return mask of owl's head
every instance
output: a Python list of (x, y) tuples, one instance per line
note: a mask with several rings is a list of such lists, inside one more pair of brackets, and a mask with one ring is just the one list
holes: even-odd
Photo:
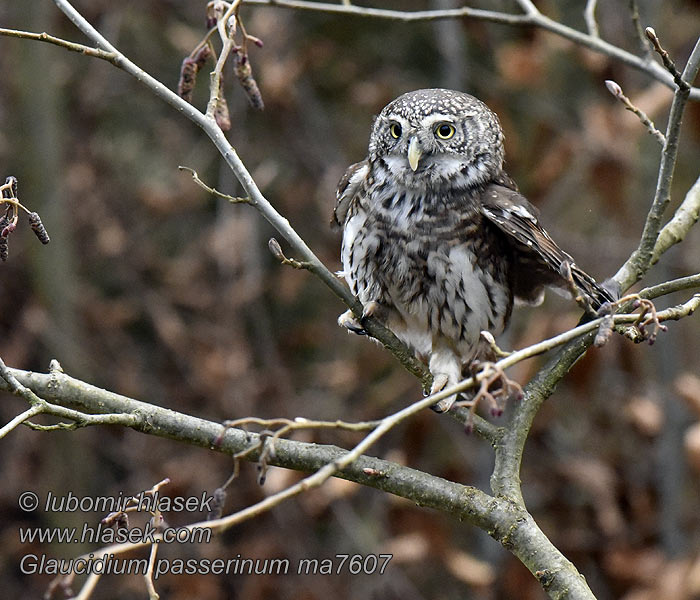
[(438, 189), (448, 187), (452, 189), (464, 189), (482, 184), (498, 175), (502, 168), (504, 157), (503, 134), (497, 117), (484, 103), (466, 93), (443, 89), (423, 89), (401, 95), (386, 106), (375, 120), (369, 142), (369, 158), (371, 162), (381, 159), (398, 182), (412, 189)]

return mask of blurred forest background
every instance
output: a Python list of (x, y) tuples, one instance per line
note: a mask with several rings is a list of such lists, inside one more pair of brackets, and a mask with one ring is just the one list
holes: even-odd
[[(376, 419), (421, 397), (420, 384), (379, 347), (338, 328), (335, 317), (346, 308), (312, 275), (279, 265), (266, 248), (274, 231), (251, 207), (230, 205), (204, 194), (177, 165), (193, 167), (207, 183), (235, 196), (241, 190), (204, 134), (136, 81), (107, 63), (43, 44), (0, 37), (0, 177), (18, 176), (21, 201), (41, 214), (53, 241), (42, 247), (25, 225), (12, 236), (9, 261), (0, 265), (0, 356), (12, 367), (44, 371), (55, 357), (68, 374), (127, 396), (217, 421), (247, 416), (358, 420)], [(507, 168), (528, 198), (541, 209), (543, 224), (583, 268), (601, 280), (613, 274), (636, 246), (654, 190), (660, 150), (656, 140), (605, 90), (604, 79), (613, 79), (663, 130), (672, 93), (646, 75), (545, 32), (464, 19), (410, 24), (252, 6), (241, 10), (246, 29), (266, 43), (249, 54), (267, 109), (254, 113), (230, 72), (226, 90), (233, 126), (228, 136), (264, 193), (332, 270), (339, 269), (340, 236), (328, 227), (337, 181), (349, 164), (364, 158), (373, 115), (398, 94), (421, 87), (449, 87), (473, 93), (498, 113), (506, 133)], [(606, 347), (589, 351), (540, 411), (525, 451), (522, 478), (526, 504), (546, 534), (576, 564), (599, 599), (700, 598), (700, 449), (694, 427), (700, 418), (700, 321), (695, 317), (669, 327), (652, 348), (615, 337)], [(333, 558), (336, 554), (394, 553), (383, 576), (163, 576), (155, 584), (163, 599), (257, 598), (543, 599), (541, 587), (520, 563), (484, 532), (398, 498), (335, 479), (321, 489), (293, 500), (205, 545), (162, 548), (165, 557)], [(18, 560), (29, 551), (70, 558), (95, 546), (20, 546), (17, 527), (96, 524), (102, 514), (21, 513), (16, 498), (24, 489), (82, 496), (134, 494), (169, 476), (164, 494), (198, 496), (221, 485), (233, 468), (226, 456), (117, 427), (44, 434), (20, 427), (1, 442), (0, 577), (6, 597), (41, 597), (51, 577), (21, 575)], [(181, 62), (205, 33), (205, 0), (75, 0), (75, 6), (122, 52), (174, 90)], [(486, 490), (492, 466), (491, 448), (450, 419), (427, 411), (384, 437), (371, 453)], [(700, 30), (700, 3), (695, 0), (639, 0), (643, 26), (651, 25), (682, 68)], [(581, 313), (575, 303), (550, 295), (543, 306), (518, 310), (501, 346), (519, 348), (574, 326)], [(0, 25), (86, 41), (50, 1), (11, 1), (0, 4)], [(699, 174), (700, 104), (688, 103), (672, 198), (676, 207)], [(227, 498), (226, 513), (244, 507), (302, 477), (297, 473), (271, 467), (265, 486), (257, 485), (255, 465), (245, 463)], [(697, 228), (649, 273), (645, 286), (699, 271), (700, 232)], [(600, 0), (597, 12), (603, 38), (630, 51), (640, 52), (626, 3)], [(102, 579), (93, 598), (145, 598), (141, 576)], [(583, 0), (536, 2), (547, 16), (583, 30)], [(374, 5), (410, 10), (454, 7), (452, 0), (399, 0)], [(327, 431), (296, 438), (348, 446), (356, 436)], [(0, 407), (3, 424), (25, 408), (21, 401), (4, 393)], [(540, 364), (536, 359), (514, 368), (511, 375), (524, 384)], [(496, 0), (470, 6), (518, 12), (514, 2)], [(177, 512), (166, 516), (173, 526), (204, 517)], [(193, 102), (204, 109), (207, 93), (204, 75)], [(690, 296), (688, 292), (659, 300), (664, 308)]]

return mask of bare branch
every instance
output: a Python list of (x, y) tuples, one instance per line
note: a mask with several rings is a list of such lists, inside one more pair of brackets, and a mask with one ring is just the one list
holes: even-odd
[[(664, 84), (671, 89), (675, 88), (673, 77), (663, 67), (646, 56), (642, 58), (594, 36), (569, 27), (551, 19), (539, 12), (529, 0), (520, 0), (519, 4), (525, 10), (525, 14), (513, 14), (463, 7), (452, 9), (417, 11), (405, 11), (382, 9), (342, 4), (335, 4), (305, 0), (244, 0), (244, 5), (268, 6), (277, 8), (309, 11), (348, 15), (367, 18), (377, 18), (405, 22), (426, 21), (443, 19), (468, 18), (509, 25), (532, 27), (538, 27), (612, 58), (643, 72)], [(690, 94), (691, 100), (700, 100), (700, 88), (693, 87)]]
[(516, 0), (519, 5), (527, 15), (534, 15), (539, 14), (539, 12), (531, 0)]
[[(613, 278), (620, 286), (622, 290), (628, 289), (632, 284), (640, 279), (650, 268), (661, 226), (661, 220), (670, 200), (670, 191), (678, 150), (681, 123), (683, 112), (689, 96), (688, 86), (676, 88), (669, 115), (669, 119), (665, 136), (666, 142), (663, 149), (654, 198), (647, 217), (641, 239), (638, 247), (618, 271)], [(699, 37), (682, 74), (682, 79), (686, 82), (693, 82), (700, 68), (700, 39)]]
[(221, 192), (209, 186), (201, 180), (196, 170), (185, 166), (179, 166), (178, 170), (185, 171), (190, 173), (194, 182), (200, 187), (209, 193), (219, 198), (227, 200), (233, 204), (237, 204), (244, 203), (251, 204), (250, 198), (244, 197), (235, 197)]
[(700, 287), (700, 274), (696, 274), (669, 281), (653, 286), (642, 289), (638, 295), (642, 298), (652, 299), (687, 289), (692, 289)]
[[(6, 366), (4, 362), (0, 357), (0, 385), (3, 380), (8, 391), (25, 399), (32, 407), (13, 419), (0, 430), (0, 439), (19, 425), (24, 423), (36, 430), (46, 431), (59, 430), (71, 430), (90, 425), (111, 424), (133, 427), (140, 419), (136, 415), (126, 414), (88, 414), (58, 405), (49, 403), (23, 384), (16, 378), (11, 369)], [(46, 414), (71, 420), (73, 423), (60, 423), (53, 425), (37, 425), (27, 420), (39, 414)]]
[[(308, 270), (322, 280), (359, 318), (362, 314), (362, 305), (350, 292), (322, 263), (292, 227), (287, 219), (280, 215), (260, 191), (252, 177), (212, 116), (205, 115), (153, 77), (144, 71), (117, 50), (66, 0), (53, 0), (68, 17), (89, 39), (115, 53), (114, 64), (131, 75), (201, 128), (207, 134), (223, 157), (245, 191), (250, 202), (273, 227), (282, 235), (304, 262), (309, 263)], [(365, 329), (388, 349), (407, 370), (421, 379), (424, 387), (429, 386), (430, 375), (424, 364), (417, 360), (411, 351), (390, 331), (375, 319), (365, 319)]]
[[(518, 556), (552, 594), (565, 589), (574, 597), (592, 600), (593, 596), (573, 565), (555, 548), (524, 509), (506, 498), (493, 497), (475, 488), (459, 484), (390, 462), (361, 455), (377, 440), (398, 423), (435, 402), (435, 397), (423, 399), (386, 418), (350, 452), (337, 448), (282, 439), (277, 440), (274, 455), (270, 457), (270, 464), (314, 472), (299, 483), (237, 513), (215, 520), (189, 524), (186, 529), (203, 528), (222, 531), (257, 515), (304, 491), (322, 484), (329, 477), (334, 475), (408, 498), (422, 506), (435, 508), (480, 527)], [(62, 398), (73, 406), (88, 407), (109, 411), (120, 410), (149, 415), (134, 428), (149, 434), (173, 438), (230, 454), (247, 448), (259, 436), (144, 403), (99, 389), (59, 373), (46, 375), (12, 370), (13, 375), (39, 391), (55, 398)], [(132, 544), (117, 544), (91, 552), (93, 561), (108, 554), (116, 555), (148, 546), (150, 541)], [(86, 599), (98, 580), (90, 576), (78, 597)], [(246, 456), (250, 460), (256, 460), (261, 452), (257, 451)], [(220, 445), (212, 443), (223, 431), (224, 435)], [(153, 539), (160, 540), (162, 534), (156, 534)]]

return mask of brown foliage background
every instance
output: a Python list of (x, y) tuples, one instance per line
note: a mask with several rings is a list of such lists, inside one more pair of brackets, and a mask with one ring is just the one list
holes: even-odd
[[(193, 166), (209, 184), (234, 195), (240, 190), (205, 136), (136, 82), (107, 64), (41, 44), (3, 38), (0, 42), (0, 175), (18, 176), (22, 202), (41, 213), (53, 242), (41, 248), (27, 228), (14, 234), (8, 263), (0, 265), (0, 354), (9, 366), (43, 371), (57, 357), (68, 374), (119, 393), (214, 420), (247, 416), (363, 420), (379, 417), (421, 396), (418, 383), (377, 346), (339, 330), (334, 319), (345, 308), (311, 275), (280, 266), (266, 249), (273, 230), (253, 209), (208, 198), (177, 166)], [(250, 52), (267, 110), (254, 114), (230, 72), (226, 89), (233, 125), (229, 137), (263, 191), (332, 270), (338, 268), (339, 238), (328, 226), (336, 183), (347, 165), (364, 157), (372, 116), (400, 92), (422, 87), (454, 87), (479, 96), (500, 115), (507, 137), (507, 167), (527, 197), (541, 208), (543, 223), (584, 268), (600, 279), (610, 276), (636, 246), (655, 183), (659, 145), (605, 89), (603, 79), (612, 79), (663, 128), (672, 93), (646, 76), (547, 33), (465, 20), (409, 24), (253, 7), (242, 9), (247, 29), (266, 43)], [(527, 448), (521, 477), (527, 505), (548, 536), (582, 571), (599, 599), (700, 598), (700, 452), (698, 439), (700, 327), (696, 318), (674, 325), (651, 348), (616, 339), (580, 362), (539, 414)], [(257, 558), (332, 558), (337, 554), (395, 553), (383, 576), (164, 576), (155, 583), (163, 598), (260, 598), (542, 598), (544, 594), (525, 568), (480, 530), (360, 486), (334, 480), (322, 489), (290, 502), (206, 545), (164, 548), (164, 557)], [(95, 525), (101, 514), (20, 512), (16, 500), (22, 489), (90, 497), (132, 494), (170, 476), (166, 494), (190, 496), (213, 490), (227, 478), (233, 465), (225, 456), (116, 428), (100, 428), (42, 435), (22, 427), (2, 441), (0, 508), (0, 578), (9, 598), (42, 595), (50, 577), (21, 575), (18, 560), (29, 552), (69, 558), (96, 546), (20, 546), (17, 528)], [(173, 89), (181, 62), (204, 33), (204, 0), (81, 1), (75, 4), (117, 48)], [(374, 453), (461, 482), (486, 487), (493, 461), (485, 443), (465, 435), (452, 420), (427, 412), (388, 435)], [(640, 2), (643, 25), (651, 24), (681, 66), (700, 28), (698, 3), (691, 0)], [(575, 325), (579, 312), (574, 303), (550, 296), (542, 307), (519, 310), (501, 345), (519, 348)], [(1, 5), (2, 25), (83, 40), (49, 1)], [(678, 203), (698, 175), (700, 105), (688, 105), (672, 199)], [(257, 486), (255, 466), (246, 464), (229, 494), (226, 511), (234, 511), (299, 478), (297, 473), (272, 468), (264, 487)], [(699, 271), (700, 235), (696, 230), (649, 274), (646, 285)], [(614, 2), (600, 2), (598, 12), (603, 38), (632, 51), (638, 46), (626, 11)], [(93, 597), (143, 598), (143, 580), (135, 576), (104, 578)], [(537, 2), (550, 17), (583, 29), (583, 2)], [(447, 8), (449, 0), (385, 2), (401, 9)], [(24, 408), (19, 400), (3, 394), (0, 412), (4, 423)], [(322, 443), (351, 444), (352, 435), (323, 433), (299, 438)], [(513, 371), (525, 383), (539, 363), (531, 361)], [(185, 524), (203, 515), (168, 514), (171, 524)], [(207, 83), (200, 80), (194, 103), (204, 107)], [(491, 2), (485, 8), (510, 10), (509, 3)]]

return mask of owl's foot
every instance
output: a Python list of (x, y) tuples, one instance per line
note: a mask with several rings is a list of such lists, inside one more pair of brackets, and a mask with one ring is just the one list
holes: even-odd
[(357, 319), (354, 314), (351, 310), (347, 310), (338, 317), (337, 321), (339, 326), (343, 327), (349, 330), (349, 331), (358, 335), (367, 335), (367, 332), (362, 325), (360, 320)]
[[(431, 395), (439, 392), (446, 388), (456, 384), (461, 380), (461, 363), (452, 350), (435, 350), (431, 355), (429, 363), (429, 368), (433, 376), (433, 382), (430, 392)], [(438, 413), (448, 412), (457, 399), (457, 394), (441, 399), (430, 408)]]
[(337, 321), (339, 325), (358, 335), (369, 335), (364, 326), (365, 319), (372, 317), (379, 317), (382, 307), (380, 303), (376, 301), (370, 301), (363, 306), (363, 313), (360, 319), (356, 318), (352, 310), (348, 310), (339, 316)]

